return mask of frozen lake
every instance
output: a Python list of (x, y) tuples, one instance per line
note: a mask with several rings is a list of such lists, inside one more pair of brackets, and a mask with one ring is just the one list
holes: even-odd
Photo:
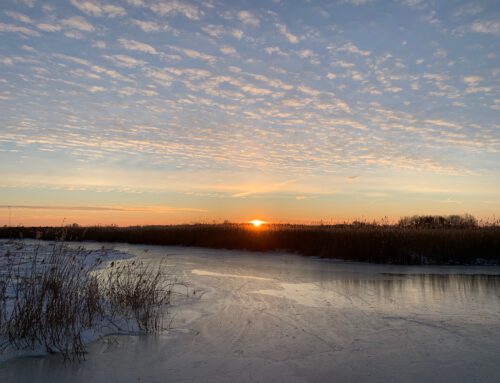
[[(0, 364), (0, 382), (323, 382), (500, 382), (500, 267), (410, 267), (349, 263), (283, 254), (270, 254), (189, 248), (122, 245), (113, 245), (118, 250), (131, 253), (148, 262), (156, 263), (167, 258), (167, 269), (181, 281), (188, 284), (187, 288), (179, 288), (169, 312), (172, 330), (152, 336), (109, 336), (91, 344), (85, 362), (65, 364), (59, 355), (20, 358)], [(100, 248), (102, 244), (86, 243), (87, 248)]]

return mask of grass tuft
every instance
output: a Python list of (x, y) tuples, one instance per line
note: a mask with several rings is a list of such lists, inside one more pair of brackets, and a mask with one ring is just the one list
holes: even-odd
[(90, 259), (91, 252), (81, 249), (71, 249), (63, 243), (55, 243), (48, 254), (41, 251), (40, 244), (25, 252), (22, 244), (16, 244), (14, 251), (7, 250), (1, 257), (0, 288), (0, 339), (4, 342), (0, 345), (3, 349), (10, 347), (17, 349), (35, 349), (41, 346), (49, 353), (57, 352), (63, 355), (65, 359), (82, 359), (85, 353), (85, 333), (90, 332), (99, 333), (104, 327), (132, 321), (139, 330), (146, 332), (160, 330), (164, 308), (170, 303), (170, 285), (165, 283), (160, 265), (157, 269), (140, 263), (126, 261), (103, 270), (98, 270), (103, 264), (103, 258)]

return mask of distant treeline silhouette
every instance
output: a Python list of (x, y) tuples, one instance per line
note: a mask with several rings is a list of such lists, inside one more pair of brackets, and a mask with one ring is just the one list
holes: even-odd
[(463, 215), (436, 216), (428, 215), (417, 215), (410, 217), (401, 218), (399, 222), (399, 226), (407, 228), (420, 228), (439, 229), (443, 228), (450, 229), (470, 229), (478, 227), (478, 222), (476, 218), (468, 214)]
[(248, 224), (200, 224), (161, 226), (137, 226), (133, 227), (99, 226), (83, 227), (72, 225), (63, 228), (45, 227), (0, 227), (0, 238), (37, 238), (47, 240), (57, 239), (63, 230), (68, 241), (124, 242), (134, 244), (196, 246), (200, 247), (257, 251), (287, 251), (309, 256), (316, 256), (354, 261), (401, 264), (500, 264), (500, 227), (499, 223), (479, 224), (471, 215), (442, 217), (438, 216), (418, 216), (403, 218), (395, 225), (360, 222), (347, 224), (321, 225), (269, 224), (257, 229)]

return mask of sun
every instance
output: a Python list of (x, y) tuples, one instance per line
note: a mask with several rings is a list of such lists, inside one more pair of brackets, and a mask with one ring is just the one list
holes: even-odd
[(255, 219), (247, 222), (251, 224), (255, 227), (260, 227), (262, 225), (267, 223), (266, 221), (258, 220), (259, 219)]

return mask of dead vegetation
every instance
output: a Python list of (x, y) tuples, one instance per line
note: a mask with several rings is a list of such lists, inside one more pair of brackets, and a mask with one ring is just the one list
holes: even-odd
[[(135, 244), (186, 246), (257, 251), (288, 251), (310, 256), (379, 263), (402, 264), (500, 264), (500, 221), (496, 219), (492, 221), (481, 222), (469, 215), (452, 215), (450, 216), (416, 216), (402, 218), (398, 223), (357, 221), (341, 224), (298, 225), (292, 224), (265, 224), (256, 229), (253, 225), (228, 223), (218, 224), (203, 224), (160, 226), (143, 226), (127, 227), (105, 226), (81, 227), (74, 224), (67, 228), (68, 240), (81, 241), (125, 242)], [(36, 237), (37, 233), (44, 239), (53, 240), (60, 229), (52, 228), (39, 228), (17, 227), (15, 228), (0, 228), (0, 237)]]
[(47, 243), (43, 246), (26, 247), (21, 243), (16, 243), (0, 253), (0, 334), (1, 348), (28, 349), (36, 349), (42, 346), (48, 353), (59, 352), (67, 359), (81, 359), (85, 352), (85, 337), (91, 334), (99, 334), (106, 328), (116, 331), (135, 329), (141, 332), (161, 330), (163, 313), (170, 300), (170, 292), (171, 284), (166, 281), (161, 266), (154, 267), (135, 261), (106, 262), (106, 254), (102, 253), (99, 257), (83, 248), (71, 249), (64, 243), (51, 244), (51, 249), (47, 253)]

